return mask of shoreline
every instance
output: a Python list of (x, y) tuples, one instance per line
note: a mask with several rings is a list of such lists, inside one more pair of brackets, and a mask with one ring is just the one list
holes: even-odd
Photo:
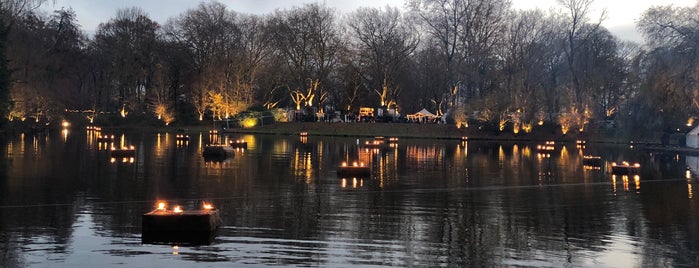
[[(503, 132), (492, 132), (480, 130), (476, 127), (459, 129), (455, 125), (435, 124), (400, 123), (364, 123), (308, 122), (288, 122), (250, 128), (233, 128), (224, 130), (224, 133), (236, 133), (282, 135), (298, 135), (302, 132), (315, 136), (365, 137), (374, 137), (378, 136), (417, 139), (443, 139), (460, 140), (464, 138), (468, 140), (518, 142), (516, 141), (535, 142), (553, 141), (560, 142), (575, 142), (579, 140), (584, 140), (588, 142), (616, 144), (628, 144), (633, 142), (625, 139), (596, 132), (572, 133), (564, 135), (555, 129), (545, 128), (527, 133), (518, 134)], [(634, 143), (639, 144), (656, 145), (660, 143), (649, 139), (639, 139)]]

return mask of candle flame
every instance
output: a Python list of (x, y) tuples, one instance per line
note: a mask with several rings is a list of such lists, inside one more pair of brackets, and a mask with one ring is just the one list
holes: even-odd
[(174, 213), (182, 213), (183, 211), (181, 207), (179, 206), (175, 206), (173, 210)]
[(209, 203), (204, 202), (202, 207), (203, 207), (204, 210), (211, 210), (213, 209), (213, 205)]
[(162, 202), (158, 202), (157, 206), (157, 210), (161, 210), (162, 211), (166, 210), (166, 203), (161, 201)]

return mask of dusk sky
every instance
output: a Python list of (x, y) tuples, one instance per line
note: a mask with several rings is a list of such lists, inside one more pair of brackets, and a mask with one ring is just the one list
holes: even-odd
[[(41, 9), (49, 11), (65, 7), (71, 7), (76, 11), (79, 22), (87, 33), (92, 35), (100, 22), (104, 22), (113, 17), (118, 9), (135, 6), (140, 7), (159, 23), (164, 24), (168, 18), (176, 16), (189, 9), (196, 7), (200, 1), (184, 0), (123, 0), (119, 1), (107, 0), (56, 0), (55, 4), (50, 1)], [(603, 9), (607, 9), (607, 18), (603, 23), (612, 33), (621, 38), (628, 40), (641, 41), (640, 35), (635, 29), (634, 23), (640, 16), (643, 11), (652, 6), (662, 5), (691, 6), (697, 4), (697, 0), (598, 0), (594, 2), (592, 19), (596, 20)], [(323, 3), (334, 8), (341, 13), (347, 13), (353, 11), (362, 6), (383, 7), (387, 5), (403, 8), (405, 0), (328, 0), (324, 1), (304, 0), (221, 0), (228, 8), (242, 13), (265, 14), (272, 12), (276, 9), (285, 9), (315, 2)], [(546, 10), (559, 7), (556, 0), (512, 0), (514, 8), (525, 9), (539, 8)]]

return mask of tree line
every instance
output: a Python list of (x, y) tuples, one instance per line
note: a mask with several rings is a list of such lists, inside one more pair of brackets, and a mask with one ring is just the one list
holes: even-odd
[(261, 15), (239, 13), (218, 2), (203, 2), (160, 25), (137, 7), (118, 10), (115, 15), (99, 25), (91, 37), (82, 30), (72, 9), (62, 9), (45, 16), (36, 11), (46, 0), (3, 0), (0, 4), (0, 107), (4, 121), (31, 119), (38, 122), (59, 120), (64, 111), (81, 111), (92, 119), (114, 115), (156, 118), (164, 122), (227, 118), (252, 108), (265, 109), (284, 108), (356, 114), (361, 106), (395, 109), (404, 114), (426, 108), (459, 125), (479, 121), (501, 129), (510, 128), (514, 131), (529, 131), (538, 124), (550, 123), (561, 127), (563, 131), (580, 130), (597, 121), (612, 120), (628, 128), (652, 131), (691, 124), (699, 107), (699, 4), (693, 7), (658, 6), (648, 9), (636, 23), (645, 38), (645, 45), (621, 41), (601, 25), (605, 17), (590, 18), (591, 0), (559, 0), (556, 11), (515, 10), (507, 0), (406, 0), (404, 8), (360, 8), (345, 15), (323, 4), (308, 4)]

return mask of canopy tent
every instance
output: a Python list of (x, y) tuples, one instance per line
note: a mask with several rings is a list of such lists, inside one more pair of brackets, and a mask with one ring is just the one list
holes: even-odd
[(423, 121), (424, 119), (429, 120), (431, 120), (439, 117), (430, 112), (423, 108), (423, 109), (418, 112), (411, 114), (406, 115), (406, 116), (408, 120), (412, 120)]

